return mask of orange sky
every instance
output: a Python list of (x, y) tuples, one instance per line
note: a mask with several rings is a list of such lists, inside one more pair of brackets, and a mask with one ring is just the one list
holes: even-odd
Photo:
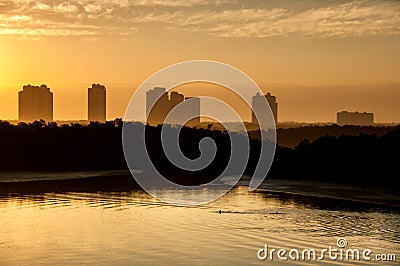
[[(400, 3), (396, 1), (298, 1), (291, 0), (275, 1), (115, 1), (39, 1), (1, 0), (0, 5), (0, 119), (17, 119), (17, 93), (24, 84), (47, 84), (55, 94), (55, 119), (86, 119), (86, 90), (93, 83), (104, 83), (108, 90), (108, 119), (123, 116), (127, 102), (136, 87), (153, 73), (171, 64), (194, 59), (206, 59), (224, 62), (239, 68), (255, 80), (264, 91), (270, 91), (279, 98), (279, 121), (334, 121), (336, 112), (342, 110), (374, 111), (377, 122), (400, 122), (400, 78), (399, 74), (400, 50)], [(198, 86), (183, 91), (192, 96), (199, 94)], [(246, 116), (249, 110), (239, 110)]]

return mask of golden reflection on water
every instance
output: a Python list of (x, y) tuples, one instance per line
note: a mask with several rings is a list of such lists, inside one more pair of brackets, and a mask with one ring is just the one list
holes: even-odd
[[(1, 215), (0, 228), (0, 265), (17, 264), (79, 264), (114, 265), (127, 264), (146, 265), (150, 264), (167, 265), (175, 264), (216, 265), (270, 264), (272, 261), (258, 261), (256, 252), (266, 244), (275, 248), (311, 248), (320, 249), (335, 245), (337, 237), (345, 237), (352, 248), (371, 248), (374, 252), (387, 253), (397, 253), (400, 249), (400, 215), (398, 210), (390, 210), (377, 207), (353, 206), (337, 208), (335, 202), (322, 208), (316, 199), (291, 197), (260, 193), (250, 193), (246, 187), (239, 187), (215, 202), (199, 207), (179, 207), (168, 205), (158, 201), (141, 191), (110, 193), (53, 193), (37, 195), (11, 195), (0, 197), (0, 211)], [(341, 262), (325, 260), (324, 264), (335, 264), (346, 265)], [(288, 265), (288, 262), (274, 260), (273, 263)], [(167, 193), (181, 193), (178, 191), (171, 191)], [(364, 260), (359, 265), (368, 264)]]

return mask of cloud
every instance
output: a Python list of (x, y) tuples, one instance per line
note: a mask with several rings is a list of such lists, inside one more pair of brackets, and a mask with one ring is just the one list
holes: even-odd
[[(73, 0), (66, 1), (46, 0), (37, 1), (24, 0), (7, 0), (2, 2), (0, 10), (6, 10), (0, 17), (0, 35), (17, 35), (22, 34), (29, 35), (48, 36), (89, 35), (116, 35), (123, 36), (145, 31), (148, 23), (155, 25), (160, 29), (197, 32), (218, 37), (231, 38), (263, 38), (297, 36), (302, 38), (313, 37), (322, 38), (337, 37), (342, 38), (355, 36), (360, 37), (375, 35), (400, 35), (400, 1), (387, 1), (365, 0), (341, 2), (341, 4), (322, 4), (317, 0), (318, 5), (312, 5), (304, 6), (300, 9), (288, 4), (277, 7), (270, 4), (266, 8), (265, 1), (260, 1), (257, 7), (245, 7), (246, 1), (220, 0), (215, 1), (207, 0), (194, 0), (190, 1), (174, 0)], [(70, 25), (81, 25), (80, 29), (76, 28), (71, 29)], [(132, 28), (138, 29), (132, 32)]]
[(74, 13), (78, 11), (78, 6), (73, 4), (66, 4), (62, 3), (54, 5), (52, 5), (44, 3), (38, 2), (40, 3), (36, 3), (36, 5), (32, 7), (33, 10), (37, 9), (38, 10), (46, 11), (50, 11), (62, 13)]
[(121, 7), (186, 7), (207, 6), (217, 6), (227, 4), (236, 3), (236, 0), (129, 0), (131, 1), (125, 0), (96, 0), (91, 2), (102, 5), (111, 5)]
[(96, 35), (96, 33), (92, 31), (81, 29), (76, 30), (72, 29), (70, 29), (67, 27), (63, 27), (59, 28), (33, 28), (35, 29), (29, 28), (2, 28), (0, 31), (0, 35), (15, 35), (23, 37), (36, 36), (44, 36), (48, 37), (61, 36), (87, 36)]
[(220, 5), (232, 3), (235, 3), (235, 1), (221, 0), (168, 0), (138, 0), (136, 1), (131, 1), (130, 5), (135, 6), (157, 6), (178, 7), (192, 7), (197, 6), (216, 5)]
[(53, 6), (53, 10), (58, 12), (67, 13), (74, 13), (78, 11), (78, 7), (76, 5), (66, 4), (59, 4), (55, 6)]
[[(246, 37), (264, 38), (271, 37), (286, 37), (292, 35), (307, 37), (313, 36), (318, 37), (341, 37), (377, 35), (396, 35), (400, 34), (400, 2), (388, 2), (372, 3), (365, 1), (358, 1), (345, 4), (316, 8), (311, 9), (299, 12), (292, 10), (283, 8), (263, 9), (238, 9), (226, 10), (222, 12), (210, 11), (206, 11), (188, 16), (173, 22), (177, 29), (186, 29), (194, 31), (203, 31), (221, 37), (241, 38)], [(159, 18), (162, 20), (165, 15)], [(174, 16), (180, 19), (181, 16)]]
[(14, 16), (6, 17), (5, 19), (6, 21), (11, 22), (19, 22), (28, 21), (32, 19), (31, 16), (21, 15), (12, 15)]
[(102, 6), (98, 4), (86, 4), (88, 5), (84, 5), (84, 8), (87, 13), (93, 13), (100, 12), (102, 10)]
[(8, 15), (0, 14), (0, 36), (16, 36), (18, 37), (32, 39), (32, 37), (45, 36), (45, 37), (64, 36), (90, 36), (97, 35), (99, 31), (99, 27), (94, 25), (86, 25), (78, 22), (70, 23), (63, 22), (59, 21), (53, 21), (42, 19), (35, 19), (31, 16), (23, 15)]

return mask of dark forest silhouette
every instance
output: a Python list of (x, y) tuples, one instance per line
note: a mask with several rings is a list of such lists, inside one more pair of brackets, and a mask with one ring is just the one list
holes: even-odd
[[(378, 134), (375, 129), (371, 129), (372, 134), (362, 133), (350, 135), (347, 131), (350, 127), (333, 126), (336, 135), (326, 135), (315, 138), (315, 131), (319, 132), (333, 130), (328, 127), (292, 129), (291, 133), (298, 131), (303, 139), (295, 148), (277, 146), (275, 158), (268, 178), (285, 179), (300, 179), (341, 182), (363, 185), (378, 185), (390, 187), (400, 184), (400, 174), (398, 164), (400, 156), (400, 126), (387, 129), (385, 134), (380, 128)], [(51, 122), (37, 121), (33, 123), (20, 123), (16, 125), (0, 121), (0, 170), (5, 171), (21, 170), (34, 171), (58, 171), (127, 169), (121, 141), (123, 120), (117, 119), (104, 123), (93, 122), (87, 125), (75, 124), (61, 125)], [(218, 149), (216, 157), (210, 166), (201, 171), (187, 175), (169, 163), (162, 149), (159, 138), (161, 127), (146, 126), (146, 140), (148, 144), (148, 151), (159, 171), (168, 175), (173, 181), (184, 184), (193, 184), (209, 182), (221, 173), (229, 160), (230, 152), (229, 135), (223, 131), (212, 130), (208, 128), (183, 128), (180, 137), (180, 141), (183, 153), (190, 158), (195, 158), (199, 156), (198, 142), (205, 137), (209, 137), (215, 140)], [(245, 173), (251, 175), (258, 161), (260, 141), (255, 138), (250, 140), (251, 149), (250, 158)], [(307, 140), (307, 135), (311, 136), (312, 141)], [(338, 135), (341, 130), (347, 134)], [(361, 127), (355, 127), (357, 132)]]
[(381, 136), (385, 134), (390, 130), (394, 130), (396, 126), (367, 126), (345, 125), (342, 126), (335, 124), (331, 125), (327, 125), (323, 126), (317, 125), (312, 125), (299, 127), (283, 128), (277, 128), (278, 144), (282, 146), (295, 148), (302, 140), (307, 139), (312, 141), (320, 137), (327, 135), (334, 136), (338, 137), (344, 135), (348, 135), (357, 136), (361, 134), (376, 134), (377, 136)]

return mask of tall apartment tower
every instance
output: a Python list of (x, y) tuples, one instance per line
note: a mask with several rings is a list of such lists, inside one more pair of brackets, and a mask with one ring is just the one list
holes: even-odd
[(106, 120), (106, 90), (105, 86), (98, 84), (92, 84), (92, 88), (88, 88), (88, 121), (101, 122), (105, 122)]
[(156, 125), (164, 123), (167, 116), (172, 110), (176, 106), (183, 103), (175, 113), (174, 115), (169, 117), (168, 123), (175, 124), (182, 124), (187, 116), (194, 117), (186, 124), (189, 126), (196, 125), (200, 123), (200, 98), (193, 97), (195, 98), (184, 97), (184, 95), (174, 91), (169, 95), (165, 88), (155, 87), (155, 88), (146, 92), (146, 107), (147, 123), (150, 125)]
[[(262, 108), (262, 101), (264, 101), (263, 97), (265, 97), (270, 107), (276, 124), (278, 120), (278, 104), (276, 100), (276, 97), (271, 95), (271, 93), (267, 93), (266, 95), (260, 95), (258, 92), (256, 95), (252, 97), (252, 110), (256, 111), (261, 114), (266, 111), (264, 110), (259, 110), (258, 112), (258, 109)], [(255, 124), (257, 123), (257, 120), (255, 116), (254, 112), (252, 112), (252, 123)], [(260, 118), (263, 119), (263, 118), (264, 117)]]
[(53, 94), (47, 86), (43, 84), (44, 85), (38, 86), (27, 85), (23, 86), (23, 90), (19, 92), (19, 120), (25, 122), (32, 122), (38, 120), (53, 121)]
[(189, 126), (195, 126), (200, 124), (200, 117), (201, 113), (200, 106), (200, 98), (196, 97), (185, 97), (185, 101), (187, 104), (184, 109), (183, 112), (184, 112), (192, 116), (193, 118), (186, 124)]
[(147, 123), (151, 125), (157, 125), (163, 123), (167, 114), (169, 113), (169, 98), (165, 88), (160, 87), (156, 87), (146, 92), (146, 109)]

